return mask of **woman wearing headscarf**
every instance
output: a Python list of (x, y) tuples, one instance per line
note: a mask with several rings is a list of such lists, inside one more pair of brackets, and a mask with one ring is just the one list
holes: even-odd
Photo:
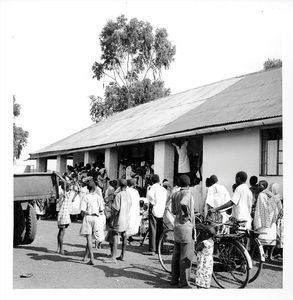
[(271, 183), (269, 187), (269, 191), (272, 193), (275, 200), (277, 204), (279, 212), (276, 224), (277, 228), (276, 229), (277, 233), (276, 240), (276, 244), (277, 248), (282, 249), (283, 247), (283, 206), (280, 194), (279, 193), (279, 184), (275, 183)]
[(275, 194), (270, 190), (273, 186), (268, 189), (268, 183), (264, 180), (260, 180), (259, 184), (261, 191), (258, 196), (255, 211), (254, 222), (254, 226), (255, 230), (260, 231), (259, 240), (265, 247), (274, 246), (276, 245), (277, 229), (277, 221), (279, 216), (281, 212), (281, 205), (280, 207), (281, 202), (276, 190), (276, 184), (274, 187)]

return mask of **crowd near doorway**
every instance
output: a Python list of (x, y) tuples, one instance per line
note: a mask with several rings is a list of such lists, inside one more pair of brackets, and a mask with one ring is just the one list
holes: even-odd
[(154, 173), (154, 143), (143, 143), (145, 144), (140, 144), (124, 146), (118, 148), (118, 172), (117, 177), (120, 178), (125, 179), (136, 178), (137, 188), (141, 197), (146, 197), (146, 189), (150, 179), (150, 175)]

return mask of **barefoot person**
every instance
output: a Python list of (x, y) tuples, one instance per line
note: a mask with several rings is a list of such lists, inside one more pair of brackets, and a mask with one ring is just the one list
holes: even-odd
[[(112, 211), (110, 223), (110, 228), (114, 239), (110, 242), (111, 252), (111, 258), (104, 262), (111, 263), (116, 263), (116, 259), (123, 261), (126, 249), (127, 239), (126, 230), (128, 229), (131, 204), (131, 198), (130, 194), (126, 191), (127, 183), (126, 179), (120, 179), (119, 182), (120, 192), (116, 196), (114, 201), (112, 205)], [(121, 233), (122, 241), (121, 255), (118, 257), (116, 257), (117, 254), (118, 236)]]
[(135, 188), (136, 184), (136, 180), (133, 178), (126, 181), (128, 186), (127, 191), (129, 193), (131, 200), (131, 205), (129, 219), (129, 224), (128, 228), (126, 232), (128, 239), (128, 240), (130, 244), (133, 240), (132, 236), (137, 234), (139, 230), (140, 220), (140, 205), (139, 200), (140, 202), (140, 197), (138, 192)]
[(99, 195), (95, 192), (96, 188), (95, 183), (91, 180), (87, 185), (89, 193), (85, 194), (82, 200), (81, 205), (81, 212), (83, 216), (83, 222), (80, 230), (80, 234), (86, 237), (86, 242), (87, 242), (83, 261), (86, 262), (89, 254), (90, 258), (89, 264), (94, 265), (94, 258), (92, 244), (92, 235), (95, 239), (99, 234), (99, 230), (100, 228), (98, 219), (99, 217)]
[(185, 175), (179, 177), (181, 190), (171, 195), (172, 207), (172, 212), (175, 216), (174, 229), (174, 249), (172, 259), (171, 270), (172, 276), (170, 284), (173, 285), (179, 285), (180, 288), (190, 288), (189, 280), (190, 278), (191, 265), (194, 252), (194, 203), (192, 195), (189, 190), (190, 180), (189, 176)]
[(72, 205), (72, 200), (70, 196), (70, 186), (64, 179), (63, 184), (65, 192), (61, 194), (59, 201), (60, 208), (58, 213), (57, 220), (57, 225), (59, 229), (59, 231), (57, 237), (57, 253), (64, 255), (63, 245), (63, 241), (65, 233), (65, 229), (68, 228), (69, 224), (71, 223), (70, 214), (71, 209)]

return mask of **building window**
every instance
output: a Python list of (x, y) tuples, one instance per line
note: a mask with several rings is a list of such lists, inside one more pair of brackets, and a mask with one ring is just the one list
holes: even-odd
[(266, 176), (283, 176), (283, 153), (282, 132), (282, 128), (280, 127), (278, 128), (274, 128), (262, 130), (261, 131), (262, 146), (261, 165), (261, 175)]

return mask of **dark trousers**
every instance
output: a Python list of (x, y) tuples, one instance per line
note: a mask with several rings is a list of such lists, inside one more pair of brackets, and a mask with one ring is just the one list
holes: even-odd
[(190, 274), (193, 256), (194, 256), (194, 241), (187, 243), (181, 243), (175, 242), (174, 246), (174, 250), (173, 252), (171, 268), (172, 276), (171, 283), (175, 284), (179, 282), (179, 286), (184, 286), (189, 284)]
[(153, 215), (152, 210), (151, 208), (149, 211), (149, 251), (156, 252), (158, 251), (158, 247), (159, 239), (161, 235), (163, 232), (163, 218), (158, 218)]

